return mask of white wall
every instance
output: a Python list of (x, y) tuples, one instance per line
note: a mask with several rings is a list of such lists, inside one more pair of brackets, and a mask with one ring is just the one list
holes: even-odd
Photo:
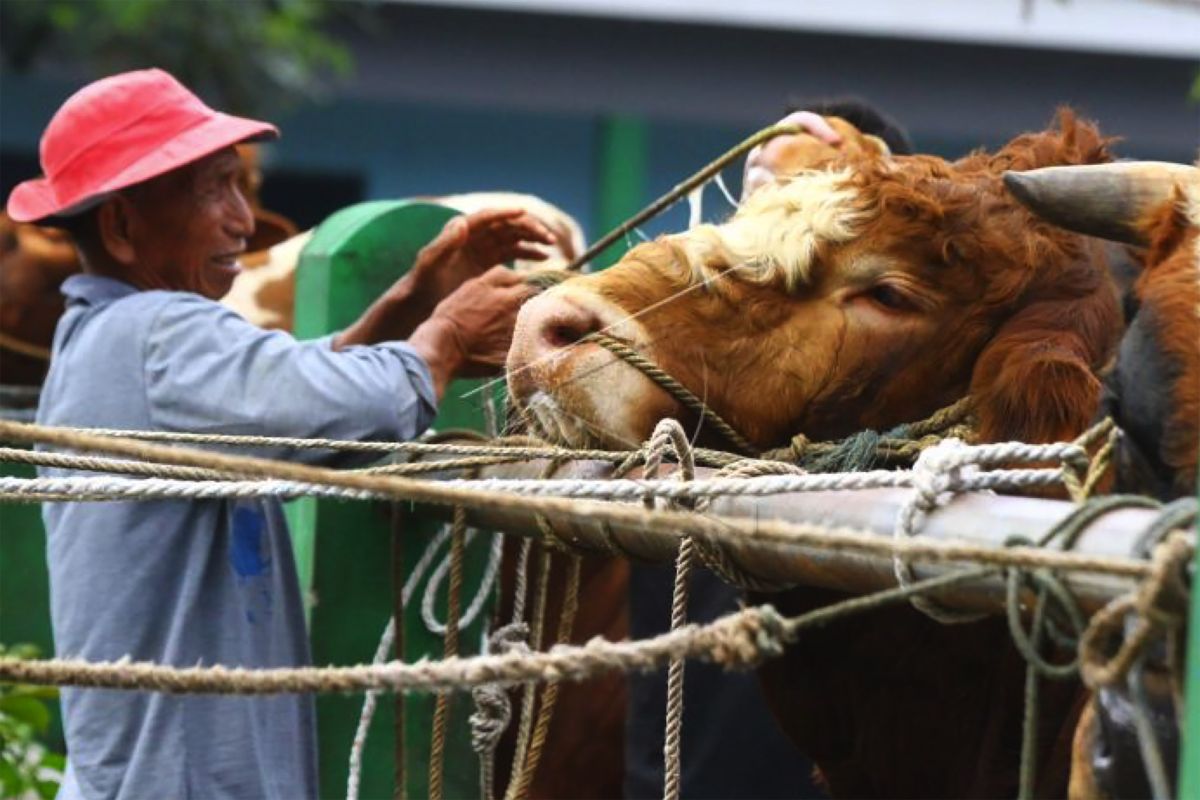
[[(721, 25), (780, 30), (795, 30), (1101, 52), (1200, 58), (1200, 3), (1196, 0), (417, 0), (422, 4)], [(396, 3), (408, 3), (412, 0), (389, 0)]]

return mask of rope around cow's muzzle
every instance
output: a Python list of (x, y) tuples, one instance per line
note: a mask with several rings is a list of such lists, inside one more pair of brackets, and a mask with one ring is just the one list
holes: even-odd
[(757, 455), (759, 451), (744, 437), (701, 399), (646, 357), (623, 342), (605, 334), (597, 332), (585, 336), (582, 341), (589, 341), (599, 345), (621, 360), (638, 370), (680, 403), (700, 416), (702, 421), (708, 424), (744, 455)]

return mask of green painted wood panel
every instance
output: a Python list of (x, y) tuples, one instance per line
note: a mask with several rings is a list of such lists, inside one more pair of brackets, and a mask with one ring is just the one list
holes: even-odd
[[(1192, 601), (1190, 610), (1188, 644), (1186, 660), (1185, 711), (1178, 794), (1179, 799), (1200, 798), (1200, 549), (1197, 549), (1192, 577), (1191, 597)], [(1197, 524), (1197, 536), (1200, 540), (1200, 524)]]
[[(614, 116), (601, 119), (597, 143), (596, 240), (642, 209), (645, 203), (648, 142), (648, 127), (644, 121), (622, 116)], [(593, 261), (595, 268), (611, 267), (629, 248), (630, 241), (615, 243)]]
[[(41, 504), (0, 503), (0, 642), (7, 644), (30, 643), (38, 646), (43, 657), (51, 657), (54, 652), (49, 605), (49, 580), (46, 559), (46, 538), (41, 516)], [(51, 726), (43, 739), (50, 748), (60, 753), (65, 751), (59, 704), (53, 703), (50, 708), (52, 717)], [(30, 478), (37, 476), (35, 468), (29, 465), (5, 463), (0, 465), (0, 476)]]
[[(309, 547), (312, 579), (311, 636), (314, 662), (349, 664), (370, 661), (392, 606), (390, 504), (304, 500), (291, 509), (302, 572)], [(321, 225), (303, 253), (297, 276), (295, 326), (298, 338), (320, 337), (345, 327), (410, 267), (416, 254), (456, 212), (437, 205), (397, 201), (364, 203), (339, 212)], [(318, 708), (322, 797), (344, 796), (350, 747), (362, 704), (362, 696), (320, 696)], [(361, 797), (384, 798), (393, 796), (394, 712), (391, 696), (381, 702), (365, 748)], [(470, 748), (466, 718), (470, 711), (469, 695), (455, 697), (446, 751), (445, 792), (451, 798), (476, 796), (478, 782), (477, 761)], [(409, 798), (426, 797), (430, 724), (434, 699), (415, 695), (405, 700), (405, 781)], [(479, 382), (452, 382), (435, 423), (436, 428), (466, 427), (482, 430), (482, 395), (461, 398)], [(418, 613), (428, 575), (424, 576), (413, 596), (404, 624), (405, 660), (442, 657), (442, 639), (428, 633)], [(403, 515), (403, 562), (410, 570), (443, 523), (418, 508)], [(487, 537), (479, 536), (467, 551), (464, 608), (480, 582), (488, 550)], [(478, 652), (488, 609), (460, 636), (461, 652)], [(436, 608), (440, 619), (445, 619), (444, 581)]]

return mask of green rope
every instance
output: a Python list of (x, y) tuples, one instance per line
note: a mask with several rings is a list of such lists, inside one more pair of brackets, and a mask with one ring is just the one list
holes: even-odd
[[(1019, 778), (1019, 799), (1032, 798), (1035, 788), (1037, 764), (1037, 729), (1039, 713), (1039, 682), (1041, 678), (1063, 680), (1072, 678), (1079, 673), (1080, 659), (1078, 652), (1068, 664), (1054, 664), (1043, 658), (1039, 652), (1044, 634), (1050, 634), (1056, 645), (1076, 648), (1086, 623), (1082, 612), (1064, 583), (1051, 570), (1036, 570), (1027, 573), (1011, 568), (1007, 573), (1006, 615), (1012, 641), (1027, 663), (1024, 692), (1025, 712), (1023, 720)], [(1071, 549), (1091, 524), (1112, 511), (1128, 508), (1163, 508), (1162, 513), (1140, 538), (1136, 552), (1145, 555), (1169, 531), (1187, 524), (1197, 513), (1197, 501), (1189, 499), (1163, 507), (1157, 500), (1137, 495), (1112, 495), (1091, 499), (1078, 506), (1037, 541), (1036, 545), (1044, 547), (1057, 541), (1063, 549)], [(1037, 589), (1031, 629), (1027, 635), (1021, 624), (1020, 590), (1023, 583), (1032, 583)], [(1049, 612), (1051, 597), (1066, 615), (1074, 636), (1059, 632)], [(1035, 544), (1020, 537), (1011, 537), (1004, 543), (1009, 546)]]
[[(1033, 796), (1037, 765), (1037, 730), (1040, 713), (1039, 692), (1039, 669), (1032, 660), (1027, 660), (1024, 695), (1024, 709), (1018, 791), (1018, 800), (1030, 800)], [(1033, 629), (1030, 639), (1031, 648), (1036, 656), (1036, 650), (1040, 645), (1044, 616), (1046, 589), (1039, 590), (1034, 612)]]
[(791, 462), (813, 473), (865, 471), (876, 468), (910, 466), (922, 450), (946, 437), (955, 436), (969, 440), (973, 434), (972, 399), (966, 397), (920, 421), (902, 424), (882, 433), (869, 429), (835, 441), (815, 443), (802, 434), (795, 435), (788, 446), (765, 451), (760, 457), (765, 460)]

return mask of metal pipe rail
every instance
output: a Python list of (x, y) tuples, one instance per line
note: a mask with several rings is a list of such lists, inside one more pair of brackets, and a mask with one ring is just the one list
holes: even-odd
[[(859, 594), (896, 586), (891, 557), (823, 549), (819, 546), (767, 544), (737, 539), (725, 546), (730, 560), (745, 572), (774, 584), (817, 586)], [(911, 498), (911, 489), (869, 489), (865, 490), (790, 493), (761, 497), (715, 497), (706, 512), (707, 516), (840, 526), (891, 537), (899, 509)], [(1071, 502), (963, 492), (927, 518), (919, 533), (931, 540), (966, 542), (1000, 548), (1011, 535), (1037, 540), (1076, 507)], [(578, 523), (548, 514), (543, 517), (556, 536), (581, 548), (607, 553), (613, 543), (631, 557), (654, 563), (673, 562), (679, 538), (623, 524)], [(1125, 509), (1108, 513), (1088, 527), (1077, 540), (1074, 553), (1131, 559), (1137, 539), (1157, 516), (1153, 510)], [(1136, 586), (1134, 578), (1069, 571), (1061, 575), (1084, 611), (1090, 613)], [(933, 596), (950, 607), (998, 612), (1005, 604), (1005, 586), (999, 573), (975, 583), (957, 585)], [(534, 514), (520, 510), (476, 507), (467, 511), (469, 525), (519, 535), (541, 535)], [(531, 461), (477, 468), (472, 477), (522, 479), (543, 477), (548, 461)], [(611, 476), (613, 465), (598, 461), (567, 461), (554, 471), (554, 478), (603, 479)], [(970, 563), (912, 562), (915, 579), (930, 578), (973, 565)], [(459, 471), (447, 471), (430, 475), (442, 479), (468, 477)], [(711, 478), (716, 470), (697, 468), (696, 479)], [(658, 476), (665, 477), (676, 467), (664, 464)], [(636, 470), (626, 477), (646, 477)]]

